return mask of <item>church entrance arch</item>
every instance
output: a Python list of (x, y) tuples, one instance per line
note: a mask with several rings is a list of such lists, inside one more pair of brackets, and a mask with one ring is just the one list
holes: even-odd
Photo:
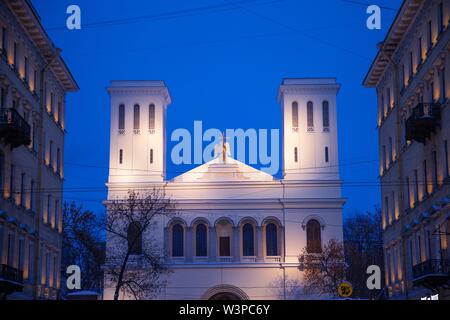
[(219, 285), (209, 289), (203, 294), (202, 299), (205, 300), (249, 300), (248, 295), (244, 291), (239, 288), (235, 286), (229, 285)]

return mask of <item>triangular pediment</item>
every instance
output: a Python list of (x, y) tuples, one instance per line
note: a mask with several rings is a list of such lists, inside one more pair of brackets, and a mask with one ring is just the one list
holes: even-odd
[(262, 171), (254, 168), (242, 162), (228, 156), (227, 155), (225, 162), (221, 157), (217, 157), (204, 164), (197, 167), (172, 179), (172, 182), (201, 182), (242, 181), (242, 182), (249, 181), (273, 181), (273, 176)]

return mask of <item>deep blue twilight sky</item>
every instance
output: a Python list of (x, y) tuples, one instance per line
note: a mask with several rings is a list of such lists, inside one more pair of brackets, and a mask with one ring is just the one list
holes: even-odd
[[(67, 133), (65, 148), (65, 200), (75, 200), (86, 208), (98, 212), (103, 211), (102, 200), (106, 197), (109, 151), (109, 98), (105, 89), (111, 79), (162, 79), (168, 85), (173, 101), (168, 110), (168, 137), (175, 128), (192, 129), (194, 120), (202, 120), (204, 128), (281, 128), (280, 109), (276, 99), (278, 86), (284, 77), (335, 77), (342, 86), (338, 96), (338, 120), (341, 173), (344, 182), (343, 195), (348, 198), (344, 214), (350, 214), (357, 210), (371, 210), (379, 201), (377, 136), (376, 125), (376, 98), (374, 90), (362, 88), (362, 81), (376, 53), (376, 44), (383, 39), (402, 0), (371, 1), (382, 7), (382, 30), (370, 30), (366, 28), (366, 6), (353, 1), (331, 0), (311, 1), (289, 0), (268, 0), (248, 1), (245, 8), (233, 6), (222, 7), (226, 0), (58, 0), (32, 0), (44, 25), (55, 44), (63, 50), (62, 54), (80, 87), (79, 93), (68, 95), (66, 117)], [(71, 3), (80, 6), (82, 14), (82, 30), (69, 31), (64, 27), (67, 16), (66, 9)], [(168, 156), (168, 176), (172, 177), (190, 168), (173, 166)], [(155, 15), (178, 12), (177, 16), (170, 19), (155, 19)], [(121, 23), (88, 25), (92, 23), (122, 19)], [(135, 21), (126, 19), (143, 16), (149, 17)], [(371, 186), (361, 186), (360, 182), (369, 182)], [(170, 152), (173, 143), (167, 145)]]

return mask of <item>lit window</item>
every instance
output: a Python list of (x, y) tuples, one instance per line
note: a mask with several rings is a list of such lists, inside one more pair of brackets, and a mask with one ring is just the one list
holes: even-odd
[(308, 221), (306, 226), (307, 240), (307, 252), (310, 253), (318, 253), (322, 252), (321, 237), (321, 229), (320, 224), (317, 220), (313, 219)]
[(201, 257), (207, 256), (207, 229), (205, 225), (206, 224), (198, 224), (196, 227), (196, 256)]
[(175, 257), (182, 257), (184, 254), (184, 232), (183, 227), (179, 224), (175, 224), (172, 229), (172, 256)]
[(273, 223), (269, 223), (266, 227), (266, 255), (269, 256), (277, 256), (278, 254), (278, 245), (277, 226)]
[(243, 226), (243, 256), (254, 256), (254, 231), (253, 226), (249, 223), (248, 223)]
[(293, 102), (292, 105), (292, 127), (294, 128), (298, 128), (298, 104), (297, 102)]

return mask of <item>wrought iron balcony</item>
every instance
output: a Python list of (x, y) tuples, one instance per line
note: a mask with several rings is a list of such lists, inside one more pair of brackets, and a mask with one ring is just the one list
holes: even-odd
[(413, 267), (413, 281), (414, 285), (419, 286), (423, 286), (427, 288), (434, 289), (438, 288), (442, 286), (447, 286), (450, 282), (450, 267), (449, 260), (443, 259), (430, 259), (414, 266)]
[(9, 108), (2, 108), (0, 111), (0, 138), (3, 138), (6, 144), (10, 144), (13, 149), (21, 145), (29, 145), (31, 141), (30, 127), (23, 117), (15, 109)]
[(410, 116), (406, 121), (405, 127), (406, 131), (406, 140), (410, 141), (414, 140), (421, 143), (424, 143), (426, 139), (430, 137), (431, 133), (435, 132), (436, 128), (440, 126), (441, 114), (441, 105), (437, 103), (419, 103), (413, 110), (412, 114)]
[(19, 284), (23, 283), (23, 273), (22, 271), (7, 265), (3, 264), (2, 263), (0, 270), (0, 281), (9, 281), (14, 282)]

